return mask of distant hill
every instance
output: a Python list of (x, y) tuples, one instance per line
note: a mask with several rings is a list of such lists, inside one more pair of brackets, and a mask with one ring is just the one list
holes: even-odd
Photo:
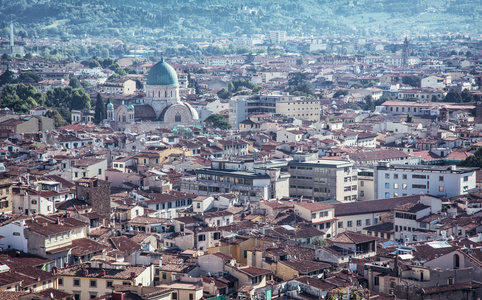
[(85, 36), (112, 37), (125, 39), (146, 37), (156, 41), (179, 37), (190, 38), (221, 36), (237, 36), (244, 34), (267, 33), (271, 30), (285, 30), (291, 35), (353, 34), (358, 36), (384, 34), (400, 35), (405, 34), (452, 32), (481, 32), (482, 0), (302, 0), (297, 1), (287, 0), (135, 0), (0, 0), (0, 35), (6, 36), (8, 24), (13, 21), (20, 35), (47, 37), (51, 36), (60, 37)]

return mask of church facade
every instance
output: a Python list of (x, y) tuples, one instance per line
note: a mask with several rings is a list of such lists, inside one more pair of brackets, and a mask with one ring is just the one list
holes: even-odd
[(160, 125), (159, 127), (169, 127), (182, 124), (185, 125), (194, 125), (199, 123), (199, 117), (197, 111), (189, 104), (181, 101), (179, 93), (179, 84), (177, 74), (173, 67), (167, 64), (162, 57), (160, 62), (154, 65), (150, 70), (146, 79), (145, 90), (146, 95), (141, 103), (137, 103), (133, 105), (120, 105), (116, 107), (110, 103), (107, 106), (107, 114), (106, 123), (109, 123), (116, 130), (124, 130), (135, 122), (142, 121), (149, 121), (154, 122)]

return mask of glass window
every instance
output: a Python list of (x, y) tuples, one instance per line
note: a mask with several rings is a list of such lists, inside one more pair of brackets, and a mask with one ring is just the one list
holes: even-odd
[(390, 183), (385, 183), (385, 188), (390, 188)]
[(341, 221), (339, 222), (338, 223), (338, 228), (343, 228), (343, 222)]

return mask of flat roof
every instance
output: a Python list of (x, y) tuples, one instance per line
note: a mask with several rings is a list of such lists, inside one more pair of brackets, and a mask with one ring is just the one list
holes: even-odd
[(379, 170), (413, 170), (430, 171), (434, 171), (439, 172), (448, 171), (452, 173), (463, 173), (474, 172), (480, 168), (472, 167), (462, 167), (456, 166), (454, 169), (450, 164), (449, 166), (445, 165), (393, 165), (389, 164), (391, 165), (387, 167), (383, 166), (377, 166), (378, 171)]
[(348, 167), (352, 167), (353, 163), (349, 161), (343, 160), (320, 159), (318, 159), (318, 160), (310, 161), (301, 161), (303, 162), (297, 161), (291, 161), (287, 164), (290, 165), (302, 165), (316, 167), (326, 167), (331, 168)]

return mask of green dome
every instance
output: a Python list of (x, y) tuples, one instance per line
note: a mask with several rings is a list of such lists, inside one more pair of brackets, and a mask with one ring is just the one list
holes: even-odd
[(107, 109), (113, 109), (113, 104), (109, 102), (107, 105)]
[(134, 110), (134, 106), (132, 105), (130, 105), (126, 108), (129, 110)]
[(147, 85), (178, 85), (178, 80), (176, 72), (172, 66), (165, 62), (163, 58), (160, 59), (162, 60), (151, 68), (147, 77)]

